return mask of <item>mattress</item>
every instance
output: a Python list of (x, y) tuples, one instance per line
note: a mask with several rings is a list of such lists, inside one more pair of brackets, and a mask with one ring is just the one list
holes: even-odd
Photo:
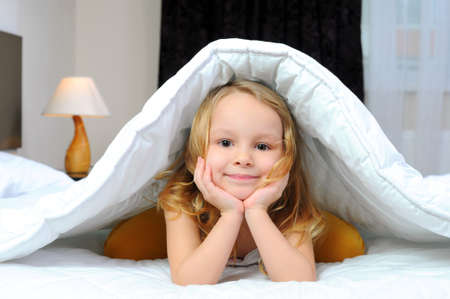
[(102, 255), (103, 243), (107, 236), (109, 230), (101, 230), (73, 237), (60, 239), (26, 257), (5, 262), (0, 264), (0, 286), (2, 298), (179, 298), (362, 298), (450, 298), (450, 244), (436, 243), (418, 243), (392, 238), (374, 237), (366, 238), (367, 254), (338, 263), (317, 263), (318, 282), (272, 282), (254, 266), (246, 268), (226, 268), (220, 282), (216, 285), (178, 286), (172, 283), (167, 259), (138, 261), (108, 258)]

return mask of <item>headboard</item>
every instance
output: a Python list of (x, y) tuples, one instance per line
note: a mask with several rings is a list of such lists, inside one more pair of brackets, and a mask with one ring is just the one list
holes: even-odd
[(9, 149), (13, 149), (21, 147), (21, 125), (22, 79), (22, 37), (12, 34), (0, 31), (0, 150)]

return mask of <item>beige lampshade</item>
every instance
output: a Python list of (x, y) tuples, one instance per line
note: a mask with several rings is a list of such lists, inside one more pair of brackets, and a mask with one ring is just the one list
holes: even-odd
[(111, 115), (93, 81), (91, 77), (66, 77), (61, 80), (51, 100), (49, 101), (42, 114), (46, 116), (51, 116), (70, 117), (74, 115), (79, 115), (85, 117), (102, 117)]

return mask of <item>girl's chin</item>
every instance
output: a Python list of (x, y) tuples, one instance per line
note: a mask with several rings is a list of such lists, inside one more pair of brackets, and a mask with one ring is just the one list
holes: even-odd
[(229, 191), (233, 196), (242, 201), (246, 200), (253, 192), (254, 190), (252, 189), (250, 190), (231, 190)]

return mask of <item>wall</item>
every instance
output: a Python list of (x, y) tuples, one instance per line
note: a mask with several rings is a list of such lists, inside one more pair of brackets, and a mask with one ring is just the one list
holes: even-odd
[(150, 1), (146, 0), (123, 1), (119, 0), (38, 0), (0, 0), (0, 30), (23, 36), (22, 137), (22, 148), (15, 153), (63, 170), (65, 152), (73, 136), (73, 124), (70, 118), (52, 118), (40, 116), (42, 111), (61, 79), (66, 76), (81, 75), (92, 76), (111, 113), (110, 118), (98, 119), (86, 119), (85, 124), (91, 146), (92, 164), (97, 161), (123, 125), (138, 112), (157, 86), (161, 0)]
[(91, 145), (91, 150), (94, 161), (98, 160), (123, 125), (138, 112), (146, 101), (157, 88), (157, 80), (159, 61), (159, 39), (161, 11), (161, 1), (136, 0), (130, 1), (112, 0), (78, 0), (76, 10), (76, 41), (75, 74), (80, 75), (92, 76), (111, 113), (111, 117), (99, 119), (84, 119)]
[[(6, 31), (22, 36), (22, 148), (13, 152), (45, 163), (56, 162), (58, 158), (61, 159), (61, 154), (57, 151), (64, 146), (66, 141), (63, 134), (55, 131), (55, 126), (40, 114), (45, 104), (51, 96), (56, 83), (60, 77), (73, 73), (74, 69), (74, 15), (75, 1), (46, 0), (42, 1), (24, 0), (19, 1), (9, 0), (0, 0), (0, 30)], [(70, 129), (70, 125), (62, 123), (56, 126), (62, 132)], [(56, 168), (61, 164), (53, 163)]]
[(61, 78), (74, 73), (74, 65), (75, 1), (44, 0), (46, 1), (21, 0), (19, 4), (18, 17), (20, 34), (23, 38), (22, 50), (23, 55), (22, 92), (22, 148), (18, 150), (19, 154), (37, 161), (45, 163), (57, 168), (63, 169), (64, 149), (70, 140), (71, 125), (67, 119), (58, 119), (43, 117), (41, 113), (46, 104), (53, 94), (55, 88)]
[(7, 32), (13, 33), (14, 34), (18, 34), (18, 8), (19, 6), (17, 1), (5, 0), (0, 0), (0, 30)]

